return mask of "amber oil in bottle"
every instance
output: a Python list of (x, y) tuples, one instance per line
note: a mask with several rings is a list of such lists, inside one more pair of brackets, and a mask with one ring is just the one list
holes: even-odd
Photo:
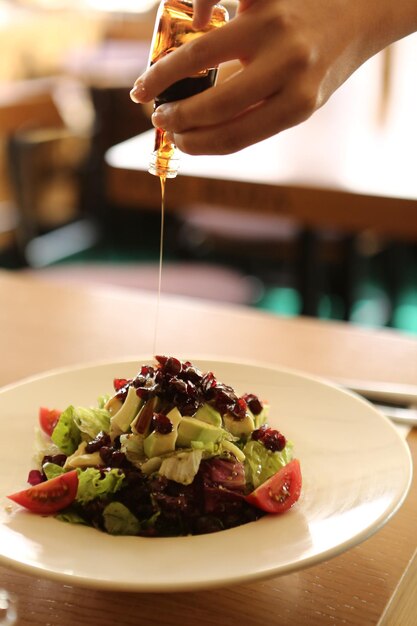
[[(226, 23), (228, 19), (227, 9), (219, 5), (214, 5), (211, 20), (203, 30), (195, 30), (192, 25), (193, 19), (193, 6), (191, 0), (163, 0), (159, 5), (151, 47), (149, 63), (153, 64), (182, 45), (205, 33)], [(163, 103), (171, 102), (183, 99), (199, 93), (214, 85), (217, 74), (217, 66), (205, 70), (194, 76), (187, 77), (173, 84), (155, 98), (154, 105), (154, 110)], [(178, 151), (174, 143), (168, 139), (164, 130), (157, 128), (155, 134), (155, 144), (149, 167), (149, 172), (163, 179), (175, 177), (178, 173), (179, 161)]]

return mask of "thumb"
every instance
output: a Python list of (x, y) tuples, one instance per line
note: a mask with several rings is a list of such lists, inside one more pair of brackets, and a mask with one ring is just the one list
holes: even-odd
[(198, 30), (204, 28), (208, 23), (210, 19), (212, 12), (212, 7), (216, 4), (216, 0), (194, 0), (193, 4), (194, 10), (193, 27)]

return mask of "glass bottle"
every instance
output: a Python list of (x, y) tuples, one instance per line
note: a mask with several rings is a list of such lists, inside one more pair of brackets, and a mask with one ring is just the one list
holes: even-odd
[[(203, 30), (195, 30), (192, 25), (193, 17), (193, 6), (191, 0), (164, 0), (159, 4), (151, 47), (149, 65), (153, 64), (185, 43), (213, 29), (224, 25), (228, 19), (228, 13), (226, 9), (218, 4), (214, 6), (210, 21)], [(173, 84), (155, 98), (154, 103), (154, 110), (163, 103), (184, 99), (201, 92), (214, 85), (217, 74), (217, 66), (205, 70), (194, 76), (185, 78)], [(149, 172), (161, 178), (175, 178), (178, 172), (179, 160), (178, 150), (173, 142), (169, 141), (164, 130), (157, 128), (155, 132), (155, 144), (149, 167)]]

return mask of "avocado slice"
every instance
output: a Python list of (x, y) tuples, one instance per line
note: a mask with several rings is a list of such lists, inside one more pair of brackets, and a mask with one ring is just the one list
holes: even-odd
[(110, 433), (113, 438), (128, 431), (130, 425), (136, 416), (143, 401), (136, 395), (136, 389), (132, 386), (130, 386), (125, 400), (120, 409), (112, 416), (110, 424)]
[(174, 451), (178, 433), (178, 427), (181, 422), (182, 417), (178, 409), (175, 406), (167, 415), (173, 426), (172, 431), (169, 433), (163, 434), (156, 431), (151, 432), (144, 440), (144, 452), (148, 458), (156, 457)]
[(207, 403), (206, 403), (201, 406), (193, 416), (194, 418), (213, 425), (218, 427), (222, 427), (222, 418), (220, 413), (213, 407)]
[(240, 420), (234, 418), (230, 415), (225, 414), (223, 418), (226, 430), (230, 432), (233, 435), (239, 438), (250, 435), (251, 432), (255, 429), (255, 425), (253, 417), (247, 412), (244, 418)]
[(116, 414), (119, 411), (123, 404), (122, 400), (116, 395), (114, 395), (108, 400), (104, 406), (104, 407), (112, 416)]
[(177, 445), (181, 447), (189, 447), (192, 441), (198, 441), (204, 444), (213, 443), (222, 439), (226, 433), (223, 429), (193, 417), (183, 417), (178, 428), (178, 432)]

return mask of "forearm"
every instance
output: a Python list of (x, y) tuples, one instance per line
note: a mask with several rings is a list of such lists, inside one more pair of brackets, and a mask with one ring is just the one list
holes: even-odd
[[(340, 44), (339, 51), (333, 50), (334, 58), (333, 65), (328, 66), (330, 70), (324, 78), (321, 85), (322, 103), (357, 69), (367, 60), (396, 41), (417, 31), (417, 0), (328, 0), (328, 6), (333, 3), (335, 13), (339, 14), (338, 21), (344, 24), (338, 35)], [(322, 44), (323, 51), (326, 47), (326, 40)], [(348, 33), (344, 38), (343, 30)]]
[(370, 47), (372, 53), (378, 52), (390, 44), (416, 31), (417, 31), (417, 0), (368, 0), (364, 3), (363, 0), (354, 0), (361, 5), (360, 10), (366, 14), (369, 31), (368, 38)]
[[(328, 10), (331, 14), (332, 8), (341, 23), (346, 22), (349, 42), (347, 53), (342, 60), (350, 66), (350, 70), (346, 67), (347, 75), (353, 71), (369, 58), (394, 42), (412, 33), (417, 31), (417, 0), (327, 0)], [(208, 21), (213, 7), (219, 0), (193, 0), (195, 19), (196, 25), (200, 27)], [(257, 0), (239, 0), (239, 12), (243, 12), (255, 4)], [(281, 4), (284, 0), (276, 0), (277, 5)], [(317, 6), (320, 13), (320, 7), (320, 1)]]
[[(348, 0), (349, 9), (357, 15), (358, 25), (368, 31), (369, 53), (372, 55), (397, 40), (417, 31), (417, 0)], [(194, 0), (195, 22), (200, 25), (208, 21), (212, 8), (217, 0)], [(252, 4), (252, 0), (240, 0), (240, 6), (244, 9)], [(340, 3), (336, 0), (328, 0), (334, 2), (336, 6)]]

